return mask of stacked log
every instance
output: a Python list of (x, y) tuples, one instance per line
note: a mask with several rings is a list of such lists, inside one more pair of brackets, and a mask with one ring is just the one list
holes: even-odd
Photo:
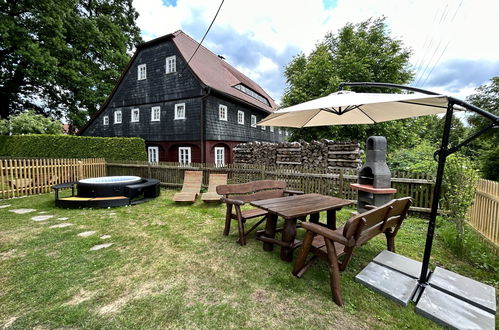
[(325, 139), (321, 141), (313, 141), (309, 143), (304, 141), (296, 142), (283, 142), (279, 143), (257, 142), (252, 142), (240, 144), (234, 148), (235, 158), (235, 163), (266, 165), (276, 165), (297, 166), (309, 168), (327, 168), (334, 169), (347, 168), (351, 169), (360, 167), (361, 163), (360, 157), (361, 151), (359, 143), (355, 142), (342, 142), (327, 140)]
[(326, 142), (328, 146), (328, 152), (327, 156), (328, 168), (332, 169), (347, 168), (359, 168), (361, 164), (360, 154), (361, 154), (360, 144), (357, 142), (340, 142), (327, 140)]
[(276, 165), (302, 165), (302, 145), (298, 142), (283, 142), (276, 145), (277, 156), (276, 157)]

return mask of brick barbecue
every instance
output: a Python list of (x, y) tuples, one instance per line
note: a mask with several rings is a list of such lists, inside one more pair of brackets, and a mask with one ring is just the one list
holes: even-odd
[(388, 202), (393, 199), (393, 194), (396, 193), (396, 189), (391, 188), (391, 173), (386, 163), (387, 145), (386, 137), (380, 136), (370, 136), (366, 142), (366, 161), (359, 171), (358, 179), (358, 183), (350, 185), (352, 188), (358, 190), (358, 200), (357, 209), (359, 213), (367, 211), (366, 205), (380, 206)]

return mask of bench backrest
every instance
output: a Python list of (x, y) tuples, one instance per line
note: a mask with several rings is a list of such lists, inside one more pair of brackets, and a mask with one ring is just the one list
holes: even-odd
[(181, 192), (195, 192), (199, 193), (201, 188), (203, 171), (185, 171), (184, 174), (184, 180)]
[(245, 202), (249, 202), (266, 199), (282, 197), (284, 196), (284, 190), (287, 186), (287, 183), (283, 181), (271, 180), (261, 180), (240, 184), (219, 185), (216, 189), (217, 193), (231, 199), (239, 200)]
[(407, 212), (411, 203), (411, 198), (409, 197), (402, 198), (393, 200), (381, 206), (358, 215), (351, 218), (344, 226), (343, 235), (348, 239), (354, 238), (357, 246), (362, 244), (379, 234), (384, 232), (389, 228), (398, 229), (407, 215)]
[(227, 183), (227, 174), (215, 174), (213, 173), (209, 175), (209, 181), (208, 192), (216, 192), (216, 190), (217, 186), (222, 185), (226, 185)]

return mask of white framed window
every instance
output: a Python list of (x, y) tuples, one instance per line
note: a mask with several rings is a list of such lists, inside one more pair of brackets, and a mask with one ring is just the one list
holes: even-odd
[(251, 127), (255, 127), (256, 128), (257, 124), (256, 126), (257, 122), (257, 119), (255, 115), (251, 115)]
[(219, 120), (227, 121), (228, 114), (227, 113), (227, 106), (223, 105), (219, 105)]
[(179, 153), (178, 151), (179, 159), (179, 163), (182, 164), (187, 165), (191, 163), (191, 147), (179, 147)]
[(215, 147), (214, 150), (215, 158), (215, 162), (216, 166), (224, 166), (225, 164), (225, 148), (223, 147)]
[(155, 146), (151, 146), (153, 147), (148, 147), (148, 161), (151, 163), (158, 163), (159, 161), (159, 148)]
[(181, 119), (185, 119), (185, 103), (180, 103), (182, 104), (175, 104), (174, 119), (177, 120)]
[(160, 121), (160, 114), (161, 114), (160, 110), (161, 110), (160, 106), (156, 106), (151, 108), (151, 121)]
[(114, 112), (114, 124), (121, 124), (122, 122), (122, 114), (121, 110), (118, 110)]
[(140, 64), (142, 65), (138, 65), (138, 80), (145, 80), (147, 77), (147, 73), (146, 64)]
[(171, 56), (166, 58), (166, 74), (167, 74), (171, 73), (176, 72), (176, 56)]
[(269, 127), (270, 132), (274, 132), (274, 127), (272, 126)]
[(289, 131), (286, 130), (285, 133), (286, 136), (289, 136)]
[(103, 125), (107, 126), (108, 124), (109, 126), (109, 118), (108, 116), (104, 116), (103, 119)]
[(237, 114), (238, 125), (239, 124), (244, 125), (244, 112), (240, 110), (239, 110)]
[(139, 122), (140, 118), (139, 120), (139, 109), (132, 109), (131, 112), (131, 122)]
[(278, 134), (281, 134), (282, 136), (282, 129), (278, 129)]
[(266, 126), (260, 126), (261, 128), (261, 130), (266, 130)]

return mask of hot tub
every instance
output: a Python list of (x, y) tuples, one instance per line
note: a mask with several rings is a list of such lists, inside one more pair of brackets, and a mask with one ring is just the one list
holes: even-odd
[(142, 183), (142, 178), (135, 176), (109, 176), (105, 177), (100, 177), (84, 179), (78, 181), (77, 183), (78, 197), (102, 197), (121, 196), (125, 196), (125, 186), (130, 185)]

